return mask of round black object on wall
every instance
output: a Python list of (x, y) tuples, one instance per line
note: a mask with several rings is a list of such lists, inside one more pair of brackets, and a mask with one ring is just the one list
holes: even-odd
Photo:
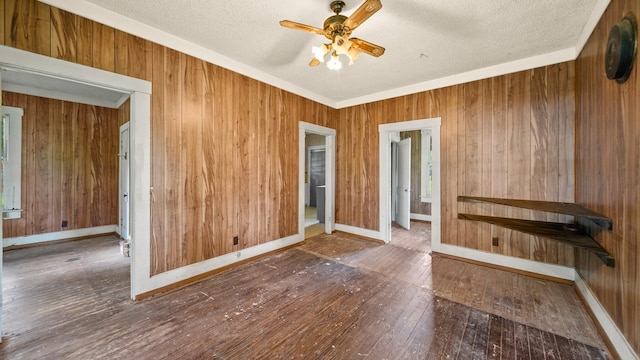
[(615, 80), (619, 83), (625, 82), (629, 76), (634, 62), (637, 50), (637, 27), (636, 20), (633, 14), (628, 14), (623, 18), (621, 22), (613, 26), (610, 31), (607, 43), (605, 58), (606, 75), (608, 79)]

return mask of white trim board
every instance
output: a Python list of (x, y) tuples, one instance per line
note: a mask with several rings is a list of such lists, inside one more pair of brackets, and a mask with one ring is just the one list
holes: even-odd
[(164, 272), (154, 276), (149, 279), (148, 286), (149, 291), (165, 287), (212, 271), (218, 269), (273, 251), (287, 247), (303, 241), (305, 237), (297, 234), (266, 243), (223, 255), (200, 262)]
[(107, 234), (116, 232), (116, 225), (106, 225), (106, 226), (78, 229), (47, 233), (8, 238), (2, 239), (2, 244), (3, 248), (14, 246), (28, 245), (75, 238), (99, 235)]
[(590, 19), (585, 25), (575, 46), (557, 51), (471, 71), (464, 73), (423, 82), (340, 101), (334, 101), (300, 86), (284, 80), (191, 42), (182, 39), (176, 36), (98, 6), (87, 1), (79, 0), (39, 0), (45, 3), (156, 43), (198, 58), (287, 91), (328, 106), (338, 109), (406, 95), (459, 84), (563, 62), (575, 60), (596, 26), (602, 14), (611, 0), (598, 0)]
[(373, 239), (380, 240), (384, 241), (381, 232), (373, 230), (367, 229), (346, 225), (340, 224), (336, 224), (335, 230), (356, 235)]
[(420, 214), (414, 213), (410, 213), (410, 218), (411, 220), (428, 221), (432, 221), (432, 219), (431, 215)]
[(463, 247), (447, 244), (439, 244), (438, 248), (432, 247), (432, 251), (444, 254), (485, 263), (547, 276), (566, 280), (575, 281), (575, 272), (574, 268), (529, 260), (498, 254), (491, 253)]
[(107, 100), (100, 99), (92, 97), (87, 97), (80, 95), (48, 90), (11, 83), (4, 83), (2, 90), (6, 91), (18, 93), (47, 98), (84, 104), (110, 108), (115, 109), (119, 108), (129, 97), (129, 93), (124, 93), (118, 100), (114, 102)]
[(640, 359), (613, 320), (602, 305), (597, 299), (582, 276), (576, 270), (575, 279), (575, 283), (579, 293), (580, 293), (584, 300), (585, 304), (591, 311), (600, 325), (621, 359), (636, 360)]
[(29, 72), (67, 81), (73, 81), (78, 83), (102, 88), (124, 93), (140, 92), (150, 94), (151, 92), (151, 82), (130, 77), (83, 65), (61, 60), (46, 56), (33, 53), (2, 45), (0, 45), (0, 66), (19, 71)]

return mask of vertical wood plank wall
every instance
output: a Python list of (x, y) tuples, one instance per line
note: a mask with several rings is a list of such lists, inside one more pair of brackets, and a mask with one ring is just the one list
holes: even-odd
[[(457, 194), (573, 202), (574, 194), (574, 164), (577, 170), (576, 201), (613, 218), (615, 229), (597, 239), (618, 260), (615, 269), (605, 267), (589, 253), (578, 251), (577, 267), (634, 347), (640, 353), (639, 268), (638, 225), (640, 221), (638, 180), (640, 164), (637, 94), (638, 65), (624, 86), (604, 79), (602, 58), (609, 28), (628, 11), (640, 12), (640, 4), (634, 0), (614, 0), (576, 63), (560, 64), (339, 110), (335, 110), (107, 26), (31, 0), (0, 0), (0, 44), (152, 81), (152, 274), (158, 273), (295, 233), (297, 224), (297, 121), (302, 120), (337, 128), (336, 222), (378, 231), (378, 124), (434, 117), (442, 117), (442, 242), (518, 257), (572, 266), (573, 249), (549, 240), (539, 239), (489, 225), (457, 220), (458, 212), (544, 218), (529, 211), (457, 202)], [(41, 167), (55, 155), (27, 159), (27, 165), (50, 177), (72, 169)], [(64, 191), (91, 192), (61, 180), (46, 187), (62, 186)], [(43, 203), (47, 209), (65, 205), (49, 193)], [(32, 136), (45, 139), (44, 131), (57, 135), (62, 129), (46, 128), (31, 131)], [(36, 221), (57, 226), (58, 219), (42, 215)], [(119, 109), (120, 124), (127, 118), (127, 107)], [(96, 210), (90, 206), (76, 213), (80, 217)], [(490, 245), (493, 236), (501, 238), (497, 248)], [(240, 245), (232, 246), (233, 235), (240, 235)], [(40, 223), (30, 224), (30, 231), (40, 231)], [(79, 161), (87, 161), (90, 152), (78, 155)], [(14, 229), (5, 222), (5, 236)], [(78, 176), (87, 176), (89, 170), (82, 168)], [(75, 157), (58, 148), (62, 157)], [(574, 163), (574, 146), (577, 142), (577, 158)], [(77, 131), (90, 131), (79, 124)], [(80, 204), (69, 204), (75, 210)]]
[[(22, 160), (21, 193), (23, 211), (21, 219), (3, 220), (3, 233), (6, 238), (116, 224), (118, 212), (117, 196), (118, 186), (118, 170), (117, 166), (118, 135), (117, 110), (8, 92), (2, 92), (3, 105), (23, 108)], [(68, 227), (61, 228), (62, 220), (68, 220)]]
[(421, 169), (420, 165), (421, 159), (422, 137), (421, 131), (406, 131), (400, 133), (400, 139), (403, 140), (411, 137), (411, 175), (410, 212), (416, 214), (431, 215), (431, 204), (426, 202), (422, 202), (421, 197)]
[[(572, 62), (340, 110), (334, 110), (172, 50), (51, 7), (49, 39), (56, 39), (44, 46), (35, 26), (15, 26), (29, 24), (43, 12), (33, 1), (5, 0), (5, 43), (25, 50), (59, 56), (81, 63), (152, 81), (152, 178), (154, 190), (152, 208), (153, 274), (158, 273), (235, 250), (231, 240), (234, 234), (240, 236), (239, 249), (294, 234), (297, 197), (297, 151), (285, 151), (297, 148), (297, 120), (303, 120), (328, 125), (337, 117), (337, 223), (378, 230), (378, 124), (442, 116), (443, 172), (443, 242), (525, 258), (569, 265), (573, 263), (571, 250), (550, 240), (536, 239), (488, 225), (457, 221), (458, 211), (475, 211), (499, 215), (504, 209), (456, 202), (458, 194), (568, 201), (573, 199), (573, 153), (558, 150), (573, 147), (573, 93), (574, 75)], [(504, 238), (498, 247), (491, 247), (491, 236)], [(96, 57), (102, 54), (113, 54), (113, 61)], [(557, 138), (543, 139), (540, 135), (558, 133)], [(96, 47), (108, 47), (103, 51), (95, 51)]]
[[(261, 244), (297, 233), (298, 175), (298, 121), (302, 120), (326, 126), (338, 115), (336, 110), (251, 79), (187, 55), (33, 0), (0, 0), (4, 13), (3, 22), (4, 36), (0, 41), (6, 45), (134, 77), (152, 81), (151, 112), (152, 178), (152, 275), (241, 249)], [(126, 118), (126, 109), (121, 108), (118, 117)], [(239, 245), (233, 246), (234, 235), (239, 236)]]
[[(515, 210), (510, 214), (502, 207), (457, 202), (456, 195), (468, 195), (556, 201), (574, 201), (574, 86), (575, 82), (574, 63), (563, 63), (465, 84), (338, 110), (337, 135), (336, 223), (374, 230), (379, 230), (378, 195), (379, 160), (378, 155), (378, 124), (437, 117), (442, 117), (441, 139), (442, 157), (442, 242), (527, 259), (572, 266), (574, 262), (572, 248), (554, 241), (505, 230), (495, 226), (456, 219), (458, 212), (470, 212), (488, 215), (534, 217), (530, 212)], [(493, 236), (500, 237), (499, 246), (491, 246)]]
[(612, 0), (578, 59), (576, 64), (577, 86), (577, 139), (576, 164), (577, 202), (612, 218), (613, 222), (613, 232), (603, 231), (596, 239), (616, 259), (616, 266), (612, 268), (607, 267), (589, 252), (579, 251), (577, 258), (577, 269), (630, 343), (636, 353), (640, 354), (640, 147), (640, 108), (638, 104), (640, 92), (640, 74), (637, 58), (629, 78), (624, 84), (606, 79), (604, 57), (609, 30), (629, 12), (633, 12), (636, 17), (640, 16), (640, 3), (636, 0)]

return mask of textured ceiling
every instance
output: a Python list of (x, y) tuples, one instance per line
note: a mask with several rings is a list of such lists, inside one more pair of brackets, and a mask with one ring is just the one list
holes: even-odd
[[(380, 59), (362, 54), (354, 64), (337, 71), (330, 70), (322, 64), (312, 68), (307, 65), (312, 57), (310, 47), (327, 41), (322, 36), (280, 27), (279, 21), (285, 19), (321, 28), (325, 18), (332, 15), (328, 0), (285, 0), (275, 1), (245, 0), (223, 1), (199, 0), (182, 1), (168, 0), (43, 0), (50, 3), (115, 27), (130, 27), (123, 30), (136, 34), (130, 24), (140, 24), (139, 33), (150, 33), (148, 26), (170, 34), (219, 55), (225, 62), (213, 62), (321, 102), (338, 107), (400, 94), (407, 89), (419, 90), (444, 78), (454, 78), (458, 75), (506, 64), (535, 58), (531, 66), (574, 59), (581, 47), (580, 41), (591, 32), (590, 23), (595, 23), (609, 0), (384, 0), (382, 9), (354, 31), (352, 35), (387, 48), (385, 53)], [(343, 15), (349, 16), (363, 0), (347, 0)]]

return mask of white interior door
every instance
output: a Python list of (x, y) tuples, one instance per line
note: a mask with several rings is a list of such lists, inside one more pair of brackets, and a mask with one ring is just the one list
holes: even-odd
[(119, 171), (119, 216), (120, 214), (119, 224), (120, 234), (123, 239), (128, 240), (130, 239), (129, 230), (129, 155), (129, 124), (128, 122), (120, 127)]
[(411, 180), (411, 139), (409, 138), (399, 142), (397, 149), (398, 178), (397, 195), (397, 205), (396, 222), (402, 227), (406, 229), (410, 229), (410, 202)]
[(398, 163), (397, 149), (399, 140), (391, 143), (391, 189), (394, 189), (391, 192), (391, 221), (396, 221), (398, 193), (397, 191), (398, 185)]

